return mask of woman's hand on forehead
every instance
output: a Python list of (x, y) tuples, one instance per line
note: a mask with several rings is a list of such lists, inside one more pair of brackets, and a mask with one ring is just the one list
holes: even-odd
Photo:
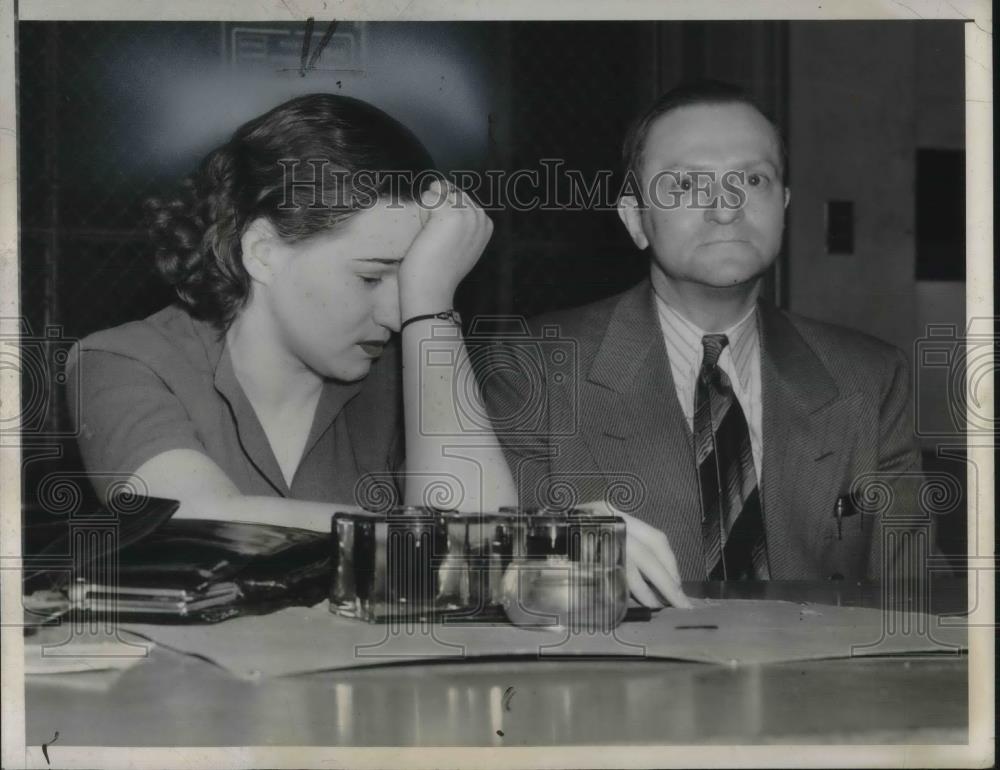
[(455, 290), (461, 281), (478, 261), (492, 234), (493, 225), (491, 220), (469, 195), (451, 185), (445, 186), (436, 181), (424, 192), (418, 205), (422, 228), (410, 247), (400, 267), (400, 299), (401, 311), (404, 318), (419, 314), (440, 312), (452, 308)]

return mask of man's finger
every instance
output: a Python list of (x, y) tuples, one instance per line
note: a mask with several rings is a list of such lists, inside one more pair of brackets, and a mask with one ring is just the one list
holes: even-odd
[(679, 568), (675, 555), (667, 543), (664, 553), (661, 556), (661, 562), (665, 558), (667, 562), (665, 566), (667, 567), (669, 573), (674, 576), (678, 584), (682, 583)]
[(663, 607), (662, 603), (646, 583), (634, 561), (630, 561), (626, 570), (629, 590), (636, 600), (645, 607), (656, 608)]
[(622, 517), (627, 522), (632, 518), (610, 506), (604, 500), (593, 500), (584, 503), (580, 503), (574, 506), (577, 509), (595, 515), (607, 516), (609, 515)]
[(679, 578), (670, 574), (654, 553), (652, 549), (640, 540), (634, 540), (629, 543), (629, 560), (634, 562), (641, 573), (667, 600), (674, 607), (690, 608), (692, 605), (684, 593)]
[(679, 584), (681, 581), (679, 568), (675, 557), (665, 534), (661, 531), (637, 519), (630, 519), (628, 524), (631, 535), (647, 546), (670, 576)]
[(667, 539), (662, 533), (658, 532), (651, 542), (643, 539), (643, 543), (648, 546), (651, 552), (670, 577), (680, 584), (681, 581), (679, 569), (674, 555)]

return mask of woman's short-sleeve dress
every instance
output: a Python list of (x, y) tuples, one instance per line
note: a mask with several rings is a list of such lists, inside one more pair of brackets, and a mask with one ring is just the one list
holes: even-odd
[(364, 380), (354, 383), (326, 381), (300, 463), (290, 486), (285, 480), (260, 424), (236, 377), (223, 335), (214, 326), (196, 319), (179, 306), (170, 306), (143, 320), (96, 333), (83, 340), (68, 377), (70, 408), (80, 429), (78, 440), (86, 469), (101, 494), (112, 481), (129, 476), (150, 458), (172, 449), (190, 449), (204, 453), (219, 465), (243, 494), (371, 506), (373, 494), (380, 506), (397, 485), (394, 476), (402, 464), (401, 378), (397, 345), (391, 343)]

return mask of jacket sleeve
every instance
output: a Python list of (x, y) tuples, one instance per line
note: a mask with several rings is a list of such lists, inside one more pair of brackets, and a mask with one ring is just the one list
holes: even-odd
[(885, 581), (925, 581), (929, 574), (929, 559), (941, 556), (936, 545), (935, 519), (940, 509), (940, 497), (923, 473), (919, 446), (914, 430), (914, 402), (908, 364), (902, 351), (894, 349), (887, 361), (878, 419), (878, 472), (875, 477), (878, 487), (868, 493), (869, 498), (878, 502), (881, 514), (876, 523), (869, 556), (868, 578)]
[(550, 404), (543, 358), (529, 340), (513, 339), (478, 343), (473, 358), (476, 372), (489, 422), (500, 443), (518, 491), (519, 506), (527, 508), (536, 507), (549, 498), (545, 490), (549, 478), (553, 448), (550, 427)]

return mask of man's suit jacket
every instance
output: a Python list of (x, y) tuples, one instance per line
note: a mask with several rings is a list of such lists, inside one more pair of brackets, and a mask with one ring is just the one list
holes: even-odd
[[(649, 280), (623, 293), (581, 308), (549, 314), (532, 321), (525, 337), (512, 336), (476, 356), (485, 401), (515, 476), (523, 506), (556, 506), (602, 498), (666, 532), (685, 580), (704, 580), (700, 503), (691, 432), (677, 398)], [(933, 532), (915, 504), (920, 480), (920, 455), (912, 428), (912, 403), (906, 362), (902, 352), (868, 335), (791, 315), (762, 300), (758, 307), (761, 350), (763, 461), (761, 490), (772, 579), (882, 578), (883, 567), (899, 569), (901, 550), (918, 554), (933, 544)], [(834, 512), (838, 498), (853, 494), (856, 514), (843, 519), (840, 537)], [(892, 534), (883, 537), (882, 530), (892, 523)]]

